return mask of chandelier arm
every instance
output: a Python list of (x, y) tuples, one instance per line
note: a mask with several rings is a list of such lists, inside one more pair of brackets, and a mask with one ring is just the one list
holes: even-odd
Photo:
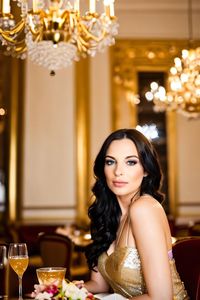
[(64, 11), (61, 15), (61, 18), (65, 18), (66, 20), (66, 16), (69, 16), (70, 14), (68, 10)]
[(77, 47), (79, 51), (79, 52), (83, 52), (87, 53), (89, 46), (90, 45), (86, 44), (85, 45), (80, 41), (80, 37), (79, 39), (77, 39), (76, 43), (77, 41)]
[(10, 37), (8, 34), (8, 33), (3, 32), (1, 33), (0, 31), (0, 33), (4, 40), (10, 44), (16, 45), (17, 44), (17, 40), (16, 42), (15, 38)]
[(89, 46), (89, 42), (85, 41), (85, 39), (81, 36), (79, 36), (77, 40), (78, 42), (79, 40), (81, 44), (88, 48)]
[(105, 28), (103, 31), (101, 35), (101, 37), (99, 37), (99, 38), (90, 33), (83, 24), (79, 23), (79, 25), (85, 34), (86, 34), (87, 38), (94, 40), (96, 42), (100, 42), (103, 38), (104, 37), (106, 32), (105, 33)]
[(20, 33), (21, 31), (25, 29), (25, 22), (22, 18), (18, 24), (11, 29), (9, 30), (5, 30), (5, 31), (0, 28), (0, 33), (3, 37), (3, 33), (6, 36), (13, 36)]
[(42, 39), (43, 34), (43, 30), (41, 29), (39, 30), (35, 33), (30, 30), (31, 33), (34, 37), (34, 42), (40, 42)]
[(42, 31), (41, 27), (39, 30), (35, 30), (30, 26), (29, 25), (29, 30), (31, 33), (32, 34), (35, 36), (38, 36)]
[(26, 52), (27, 51), (27, 47), (24, 41), (20, 41), (22, 42), (17, 43), (15, 47), (15, 51), (17, 54), (21, 54)]
[(72, 15), (68, 12), (70, 11), (64, 11), (61, 16), (61, 20), (63, 21), (60, 21), (61, 25), (62, 25), (66, 22), (67, 18), (70, 19), (70, 15)]
[[(38, 30), (35, 30), (33, 26), (34, 26), (33, 22), (32, 21), (30, 22), (29, 20), (28, 25), (29, 30), (33, 35), (37, 35), (42, 31), (41, 26), (40, 26)], [(41, 19), (43, 24), (45, 24), (44, 19), (49, 16), (43, 11), (42, 11), (38, 14), (40, 15), (40, 19)], [(32, 18), (33, 15), (34, 14), (30, 14)], [(45, 25), (42, 25), (42, 29), (44, 26)], [(31, 18), (30, 18), (31, 20), (33, 19)]]
[(38, 33), (35, 37), (35, 41), (38, 42), (42, 40), (42, 36), (43, 34), (41, 29), (39, 32), (38, 30)]
[(79, 36), (76, 40), (77, 44), (77, 46), (80, 52), (82, 51), (87, 52), (89, 48), (93, 49), (91, 48), (95, 49), (95, 46), (92, 47), (89, 43), (90, 42), (85, 41), (83, 37)]
[(25, 27), (25, 23), (24, 20), (21, 20), (13, 29), (9, 30), (5, 30), (5, 31), (0, 28), (0, 34), (3, 38), (6, 41), (11, 44), (17, 45), (15, 44), (17, 43), (15, 39), (16, 39), (16, 35), (18, 35), (23, 31)]
[(65, 18), (61, 18), (61, 21), (59, 23), (59, 28), (62, 28), (63, 24), (67, 23), (66, 22), (66, 16)]

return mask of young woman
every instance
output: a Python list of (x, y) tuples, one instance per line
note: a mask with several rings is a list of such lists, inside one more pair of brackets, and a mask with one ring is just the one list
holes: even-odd
[(175, 262), (172, 255), (171, 235), (166, 215), (161, 204), (164, 196), (159, 192), (162, 176), (157, 155), (151, 143), (138, 131), (134, 129), (121, 129), (110, 134), (103, 144), (94, 164), (95, 183), (92, 190), (96, 199), (89, 209), (89, 216), (91, 220), (91, 233), (93, 242), (88, 248), (86, 252), (87, 261), (91, 270), (91, 280), (83, 284), (91, 293), (115, 292), (127, 298), (139, 299), (168, 300), (176, 299), (180, 300), (189, 299), (186, 291), (176, 270)]

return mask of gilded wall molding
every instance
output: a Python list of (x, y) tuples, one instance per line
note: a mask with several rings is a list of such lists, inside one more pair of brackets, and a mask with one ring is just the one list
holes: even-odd
[(75, 77), (76, 117), (76, 171), (77, 177), (76, 181), (77, 213), (77, 222), (80, 224), (84, 224), (88, 222), (87, 212), (87, 208), (89, 199), (89, 158), (90, 140), (89, 136), (90, 116), (90, 106), (89, 77), (89, 58), (85, 58), (78, 62), (75, 67), (76, 79)]
[(13, 223), (20, 218), (21, 204), (20, 198), (21, 192), (21, 167), (20, 163), (22, 155), (22, 125), (23, 121), (22, 118), (23, 94), (24, 80), (23, 73), (24, 68), (22, 60), (11, 58), (11, 67), (10, 72), (11, 82), (10, 91), (11, 89), (10, 100), (10, 107), (9, 130), (9, 148), (8, 185), (8, 210), (9, 222)]

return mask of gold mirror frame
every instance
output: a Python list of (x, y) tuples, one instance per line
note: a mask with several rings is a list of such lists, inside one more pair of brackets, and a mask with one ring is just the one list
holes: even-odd
[[(112, 101), (112, 125), (113, 131), (123, 126), (122, 115), (121, 111), (122, 107), (121, 105), (125, 98), (125, 93), (123, 97), (119, 93), (125, 92), (129, 87), (136, 94), (138, 94), (138, 90), (137, 73), (141, 71), (162, 72), (167, 74), (170, 68), (173, 64), (173, 58), (181, 55), (181, 50), (188, 47), (188, 41), (184, 40), (122, 40), (118, 39), (115, 44), (111, 49), (111, 71), (112, 93), (111, 97)], [(174, 163), (177, 159), (176, 139), (177, 132), (176, 125), (177, 127), (176, 112), (166, 112), (166, 125), (167, 131), (168, 173), (169, 183), (168, 181), (170, 213), (175, 217), (177, 214), (177, 205), (176, 201), (177, 197), (177, 167)], [(127, 106), (126, 110), (131, 118), (129, 118), (129, 127), (135, 127), (137, 124), (137, 105), (133, 105), (129, 103)]]

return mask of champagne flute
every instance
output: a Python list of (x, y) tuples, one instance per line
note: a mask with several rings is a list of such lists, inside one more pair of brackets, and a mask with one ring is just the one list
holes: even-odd
[(19, 281), (19, 300), (23, 300), (22, 295), (22, 278), (24, 273), (28, 266), (28, 254), (27, 247), (25, 243), (12, 243), (9, 245), (8, 256), (8, 257), (10, 265), (15, 272), (17, 273)]

